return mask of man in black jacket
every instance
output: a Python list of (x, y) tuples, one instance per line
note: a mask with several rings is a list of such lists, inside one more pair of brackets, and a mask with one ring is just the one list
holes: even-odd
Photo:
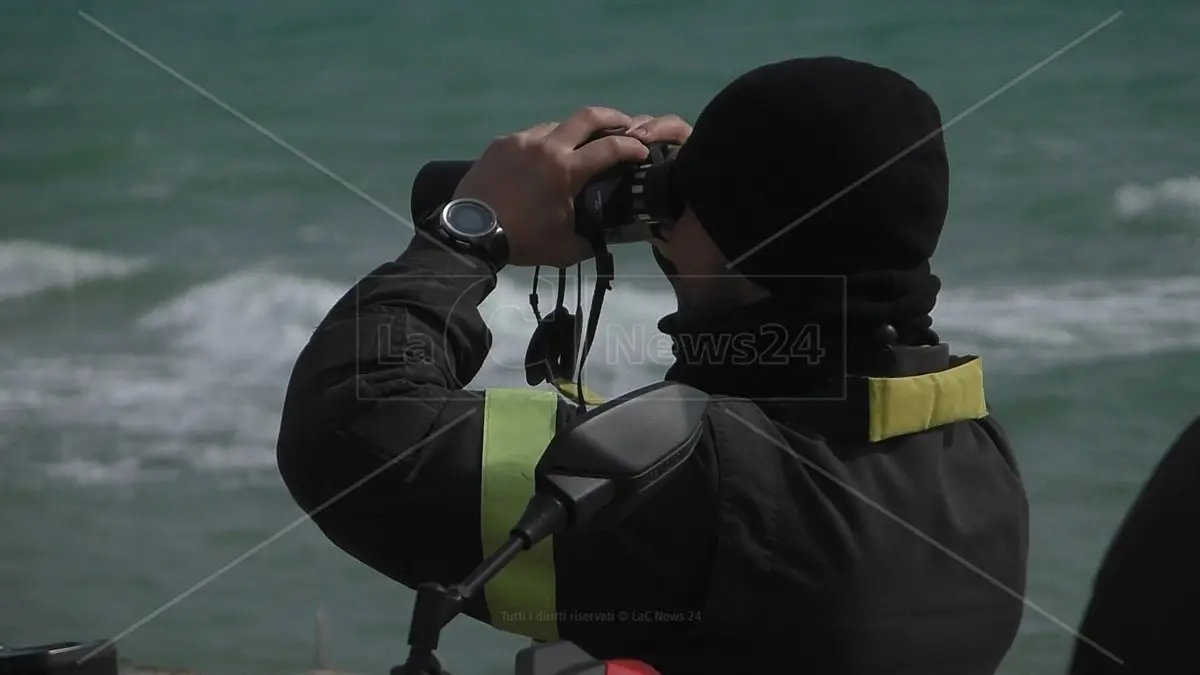
[[(689, 464), (653, 500), (610, 531), (564, 534), (524, 554), (471, 604), (468, 614), (502, 629), (540, 639), (570, 639), (598, 657), (637, 657), (668, 673), (805, 672), (839, 674), (993, 674), (1014, 638), (1022, 614), (1027, 548), (1027, 504), (1011, 448), (985, 406), (979, 358), (953, 356), (929, 326), (940, 283), (928, 268), (947, 213), (948, 171), (939, 112), (926, 93), (893, 71), (843, 59), (821, 57), (770, 64), (736, 79), (705, 107), (693, 130), (677, 118), (635, 119), (613, 110), (591, 107), (558, 124), (541, 125), (494, 141), (459, 185), (454, 200), (425, 220), (407, 251), (359, 283), (332, 309), (298, 360), (289, 388), (278, 448), (279, 468), (293, 496), (337, 546), (404, 585), (458, 582), (503, 536), (531, 491), (530, 473), (542, 448), (573, 408), (555, 394), (517, 390), (464, 391), (486, 359), (492, 338), (477, 309), (504, 265), (572, 265), (589, 256), (587, 244), (571, 233), (571, 198), (589, 177), (616, 163), (646, 158), (645, 140), (684, 141), (670, 176), (684, 209), (654, 244), (656, 258), (676, 290), (680, 310), (659, 322), (676, 346), (676, 361), (665, 377), (713, 394), (704, 437)], [(616, 127), (627, 133), (581, 145), (596, 130)]]

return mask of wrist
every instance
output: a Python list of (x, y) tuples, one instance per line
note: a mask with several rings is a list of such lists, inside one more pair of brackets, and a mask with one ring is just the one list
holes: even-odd
[(507, 234), (501, 226), (494, 210), (488, 203), (478, 199), (457, 197), (435, 209), (420, 226), (457, 253), (486, 262), (495, 274), (509, 263), (510, 257), (510, 244)]

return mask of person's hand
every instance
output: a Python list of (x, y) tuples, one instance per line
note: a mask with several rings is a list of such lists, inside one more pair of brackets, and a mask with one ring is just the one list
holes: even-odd
[(460, 182), (454, 197), (479, 199), (494, 209), (509, 244), (509, 264), (520, 266), (543, 266), (568, 267), (592, 256), (589, 243), (575, 233), (573, 200), (591, 177), (621, 162), (641, 162), (648, 156), (648, 150), (638, 138), (622, 135), (608, 136), (576, 148), (595, 132), (603, 129), (631, 127), (633, 119), (617, 110), (588, 106), (562, 122), (543, 124), (494, 140)]
[(633, 122), (625, 133), (646, 143), (661, 142), (668, 142), (682, 144), (686, 142), (692, 133), (692, 126), (676, 115), (668, 115), (657, 117), (646, 115), (638, 115), (633, 118)]

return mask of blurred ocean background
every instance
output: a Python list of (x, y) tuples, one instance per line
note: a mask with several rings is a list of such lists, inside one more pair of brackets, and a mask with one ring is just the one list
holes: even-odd
[[(255, 550), (301, 516), (275, 473), (273, 445), (289, 365), (326, 309), (360, 276), (404, 249), (411, 230), (267, 137), (266, 129), (395, 212), (407, 216), (410, 181), (427, 159), (474, 157), (492, 137), (594, 104), (691, 118), (726, 81), (761, 63), (802, 55), (835, 54), (872, 61), (904, 72), (932, 93), (949, 121), (1123, 7), (1107, 2), (972, 2), (628, 0), (564, 2), (232, 0), (5, 0), (0, 5), (0, 643), (12, 645), (114, 636), (251, 550), (253, 554), (124, 638), (118, 648), (129, 659), (217, 674), (284, 675), (311, 667), (313, 610), (328, 610), (332, 665), (360, 673), (381, 673), (403, 658), (412, 595), (344, 555), (305, 522)], [(1031, 602), (1076, 626), (1103, 548), (1139, 486), (1170, 441), (1200, 409), (1200, 98), (1200, 5), (1184, 0), (1133, 4), (1113, 23), (957, 123), (947, 133), (954, 182), (949, 223), (935, 264), (945, 283), (934, 326), (956, 349), (985, 355), (990, 403), (1014, 439), (1032, 502)], [(666, 368), (653, 323), (673, 305), (646, 249), (619, 251), (620, 280), (605, 306), (604, 320), (642, 350), (598, 346), (589, 382), (609, 396), (658, 379)], [(530, 270), (508, 270), (485, 310), (497, 339), (496, 358), (476, 383), (523, 385), (513, 364), (533, 328), (526, 303)], [(522, 641), (463, 618), (449, 628), (441, 649), (454, 673), (506, 673)], [(1073, 638), (1055, 623), (1030, 610), (1003, 673), (1061, 674)], [(154, 59), (207, 90), (259, 129), (164, 72)]]

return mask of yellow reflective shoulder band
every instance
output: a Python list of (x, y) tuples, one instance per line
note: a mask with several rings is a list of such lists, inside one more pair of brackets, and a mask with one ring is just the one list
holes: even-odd
[[(554, 391), (527, 389), (488, 389), (485, 393), (481, 475), (481, 530), (484, 556), (489, 555), (506, 542), (511, 528), (520, 517), (533, 493), (534, 469), (555, 433), (559, 395)], [(484, 588), (492, 626), (507, 632), (546, 641), (557, 640), (556, 584), (552, 538), (548, 538), (519, 556)]]
[(921, 432), (957, 422), (978, 419), (988, 416), (984, 392), (982, 362), (977, 356), (947, 370), (916, 376), (893, 378), (868, 378), (869, 416), (869, 441), (876, 442), (899, 436)]

